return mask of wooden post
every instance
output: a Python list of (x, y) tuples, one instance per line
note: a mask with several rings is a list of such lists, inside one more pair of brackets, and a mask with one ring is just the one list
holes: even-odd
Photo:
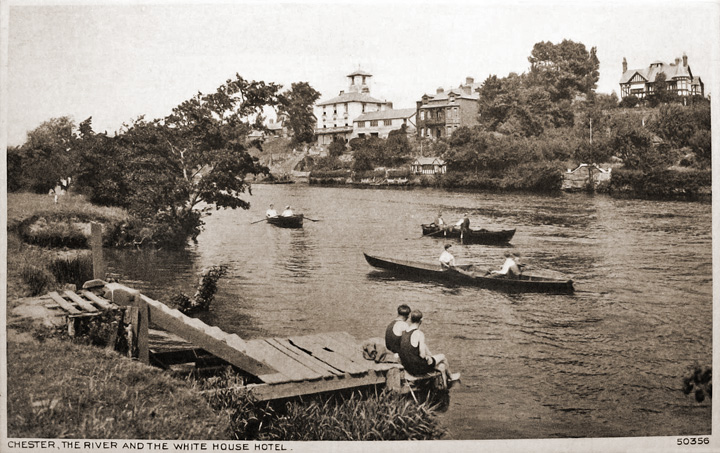
[(93, 265), (93, 279), (104, 279), (106, 271), (105, 264), (103, 259), (102, 244), (102, 224), (95, 222), (91, 222), (91, 245)]
[(149, 364), (149, 347), (148, 338), (149, 316), (149, 311), (148, 306), (139, 294), (134, 297), (133, 306), (137, 308), (138, 314), (136, 326), (136, 335), (138, 351), (138, 359), (145, 364)]

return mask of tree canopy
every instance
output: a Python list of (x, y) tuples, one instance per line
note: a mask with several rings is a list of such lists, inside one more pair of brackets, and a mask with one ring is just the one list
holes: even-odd
[(292, 83), (291, 88), (279, 96), (279, 112), (286, 118), (288, 126), (293, 132), (295, 141), (299, 143), (311, 143), (314, 139), (314, 128), (317, 120), (313, 112), (313, 105), (320, 97), (320, 93), (314, 89), (306, 82), (301, 82), (297, 83)]

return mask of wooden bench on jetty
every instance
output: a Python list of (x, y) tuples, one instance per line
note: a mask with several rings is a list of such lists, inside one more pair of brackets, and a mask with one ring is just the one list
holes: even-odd
[[(73, 335), (77, 318), (96, 316), (109, 310), (123, 309), (130, 333), (130, 354), (145, 363), (166, 367), (176, 364), (191, 362), (199, 363), (210, 358), (230, 364), (249, 376), (248, 383), (242, 387), (259, 401), (276, 399), (378, 385), (383, 385), (403, 393), (412, 391), (413, 386), (423, 383), (435, 384), (441, 378), (437, 372), (419, 377), (408, 376), (399, 363), (378, 363), (364, 358), (362, 344), (346, 332), (334, 332), (300, 336), (246, 340), (184, 314), (121, 284), (96, 281), (100, 286), (91, 290), (53, 292), (43, 297), (49, 307), (62, 310), (68, 318), (68, 332)], [(150, 329), (151, 324), (162, 330)]]

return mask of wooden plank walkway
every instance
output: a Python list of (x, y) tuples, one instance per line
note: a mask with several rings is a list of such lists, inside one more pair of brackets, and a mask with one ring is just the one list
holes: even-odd
[[(98, 314), (111, 308), (130, 307), (138, 343), (139, 358), (148, 362), (152, 355), (155, 363), (165, 367), (175, 364), (196, 361), (201, 357), (215, 356), (256, 377), (261, 383), (248, 385), (243, 388), (259, 400), (268, 400), (375, 385), (386, 385), (389, 370), (394, 370), (393, 379), (400, 373), (405, 374), (399, 363), (378, 363), (364, 358), (361, 343), (346, 332), (331, 332), (309, 335), (245, 340), (234, 334), (229, 334), (196, 318), (192, 318), (119, 283), (107, 283), (104, 298), (88, 291), (49, 293), (46, 299), (65, 311), (69, 317)], [(430, 379), (437, 376), (429, 375), (419, 379)], [(161, 330), (148, 328), (151, 324)], [(407, 383), (411, 379), (400, 379)]]

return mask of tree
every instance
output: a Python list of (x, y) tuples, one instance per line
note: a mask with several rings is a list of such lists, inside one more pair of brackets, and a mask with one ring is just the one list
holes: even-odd
[(340, 156), (345, 152), (346, 148), (345, 140), (341, 139), (335, 138), (331, 143), (328, 148), (328, 153), (330, 157), (336, 158)]
[(18, 189), (28, 189), (38, 193), (45, 193), (59, 184), (61, 180), (74, 176), (78, 160), (75, 156), (76, 151), (76, 137), (73, 131), (75, 126), (71, 118), (66, 116), (47, 120), (27, 134), (27, 140), (21, 147), (13, 149), (9, 155), (8, 170), (12, 170), (13, 174), (9, 174), (9, 186)]
[(403, 124), (400, 129), (390, 131), (386, 140), (385, 139), (384, 160), (383, 164), (392, 167), (400, 165), (405, 162), (412, 150), (412, 148), (407, 137), (407, 127)]
[(312, 88), (307, 82), (300, 82), (291, 84), (291, 89), (286, 91), (279, 96), (279, 110), (287, 119), (289, 127), (293, 132), (296, 143), (311, 143), (314, 139), (314, 128), (317, 120), (313, 112), (313, 105), (320, 98), (320, 93)]
[(539, 42), (534, 45), (531, 55), (528, 59), (531, 64), (530, 75), (533, 84), (545, 86), (548, 90), (552, 101), (563, 100), (572, 100), (576, 94), (590, 95), (596, 87), (599, 79), (599, 61), (596, 54), (597, 50), (594, 46), (588, 53), (583, 43), (576, 43), (570, 40), (564, 40), (557, 45), (550, 42)]
[(262, 128), (262, 111), (265, 106), (278, 106), (279, 85), (245, 80), (237, 74), (235, 79), (230, 79), (213, 93), (205, 95), (200, 93), (176, 107), (169, 116), (161, 120), (146, 121), (142, 118), (135, 121), (122, 135), (119, 145), (125, 149), (128, 160), (129, 208), (131, 213), (143, 221), (143, 238), (150, 236), (151, 241), (168, 245), (183, 245), (188, 237), (195, 239), (203, 226), (199, 206), (222, 208), (249, 208), (250, 204), (241, 195), (251, 188), (244, 178), (249, 174), (268, 174), (269, 170), (247, 152), (247, 137), (252, 128)]

